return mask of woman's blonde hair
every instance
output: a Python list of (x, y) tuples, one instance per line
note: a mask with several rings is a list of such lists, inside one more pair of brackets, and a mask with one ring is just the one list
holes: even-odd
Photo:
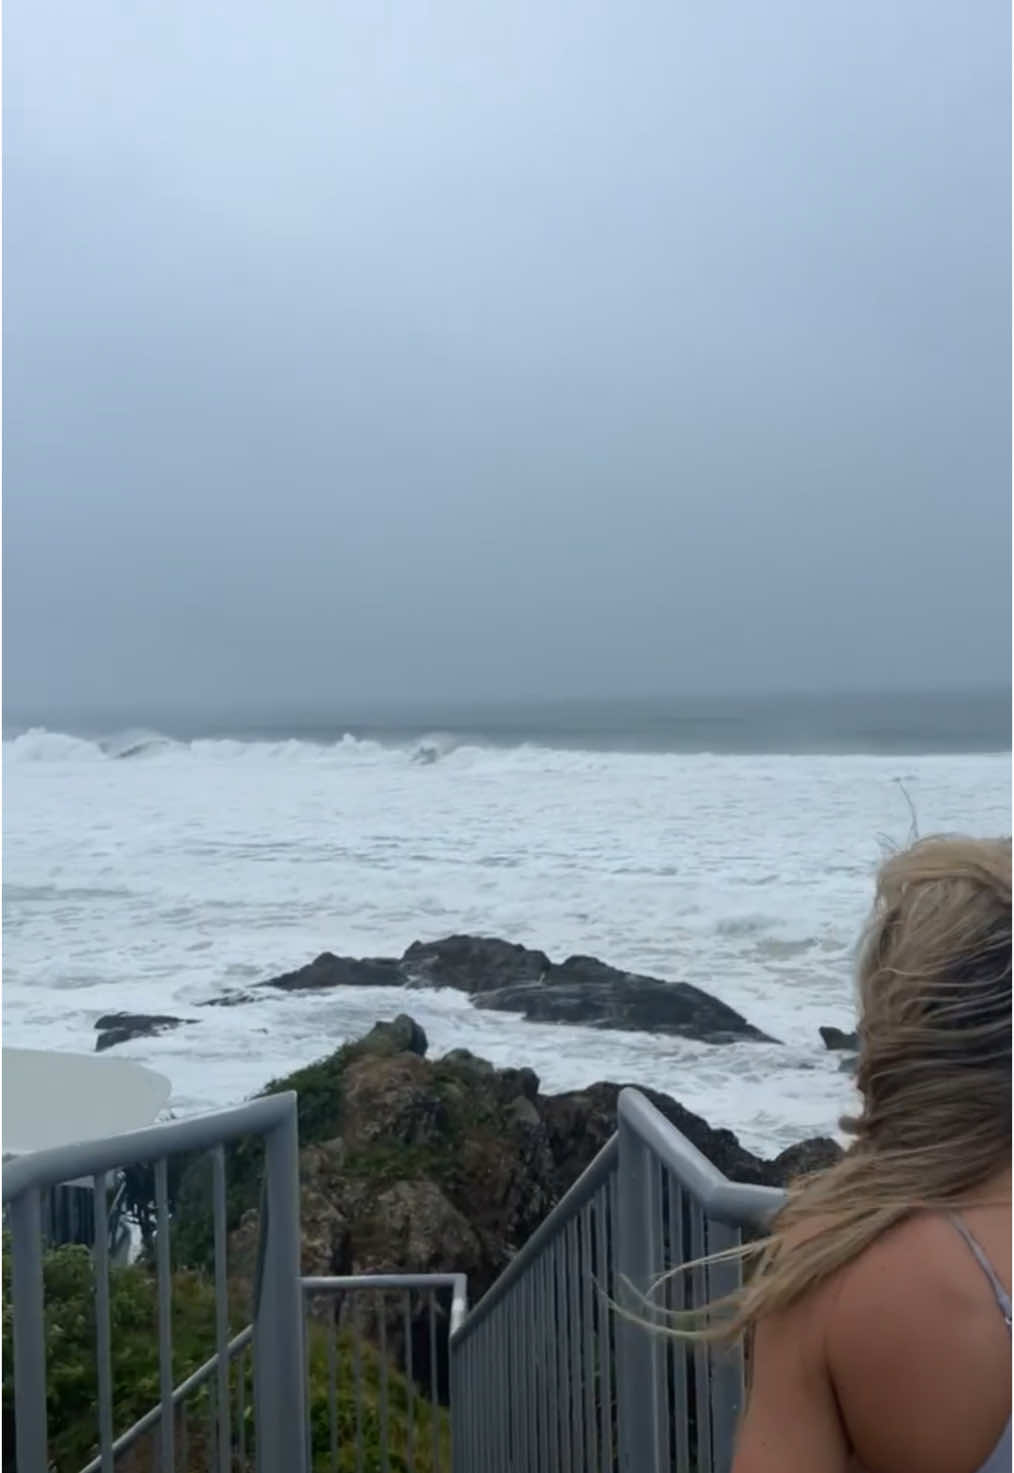
[(837, 1165), (794, 1183), (768, 1237), (736, 1252), (758, 1260), (745, 1286), (735, 1297), (711, 1308), (705, 1338), (729, 1342), (749, 1331), (763, 1317), (790, 1305), (858, 1256), (883, 1233), (915, 1211), (952, 1212), (1011, 1160), (1011, 841), (938, 837), (924, 839), (886, 861), (879, 873), (873, 910), (861, 947), (858, 970), (860, 1011), (857, 1083), (863, 1108), (840, 1123), (855, 1140)]

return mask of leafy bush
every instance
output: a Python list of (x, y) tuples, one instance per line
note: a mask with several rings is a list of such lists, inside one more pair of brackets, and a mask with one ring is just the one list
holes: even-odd
[[(89, 1250), (76, 1245), (49, 1249), (44, 1256), (48, 1410), (51, 1466), (59, 1473), (76, 1473), (97, 1453), (97, 1384), (93, 1261)], [(343, 1331), (337, 1338), (337, 1374), (333, 1387), (339, 1450), (338, 1473), (353, 1473), (356, 1467), (357, 1426), (363, 1449), (363, 1473), (407, 1471), (410, 1421), (417, 1473), (433, 1473), (434, 1429), (442, 1467), (448, 1467), (450, 1436), (447, 1412), (438, 1408), (435, 1414), (404, 1376), (388, 1366), (386, 1380), (388, 1463), (382, 1459), (381, 1360), (375, 1348), (364, 1340), (360, 1348), (361, 1371), (357, 1390), (354, 1345)], [(139, 1263), (110, 1270), (110, 1310), (115, 1433), (124, 1431), (159, 1401), (156, 1279), (147, 1264)], [(215, 1353), (214, 1285), (202, 1273), (186, 1270), (173, 1275), (173, 1382), (177, 1384)], [(330, 1470), (332, 1385), (326, 1331), (319, 1323), (310, 1322), (310, 1417), (315, 1473)], [(13, 1404), (13, 1359), (9, 1250), (5, 1239), (3, 1259), (3, 1404), (8, 1410)], [(203, 1428), (207, 1425), (208, 1391), (206, 1387), (190, 1401), (189, 1465), (195, 1469), (208, 1467)], [(251, 1397), (246, 1395), (248, 1453), (253, 1447)], [(234, 1305), (233, 1333), (242, 1321)], [(148, 1467), (144, 1460), (131, 1462), (131, 1469)]]
[[(96, 1406), (98, 1387), (95, 1341), (94, 1273), (91, 1252), (82, 1246), (65, 1246), (47, 1250), (43, 1260), (47, 1365), (47, 1397), (51, 1460), (60, 1473), (81, 1468), (97, 1450)], [(112, 1267), (110, 1273), (111, 1370), (117, 1430), (124, 1430), (159, 1401), (156, 1281), (151, 1273), (140, 1265)], [(199, 1274), (184, 1272), (173, 1277), (173, 1380), (182, 1380), (213, 1353), (215, 1337), (214, 1293), (211, 1285)], [(12, 1322), (10, 1292), (10, 1255), (5, 1246), (3, 1267), (3, 1401), (9, 1407), (13, 1393)]]
[[(337, 1375), (331, 1383), (325, 1331), (311, 1323), (309, 1377), (313, 1473), (331, 1473), (331, 1405), (334, 1401), (338, 1473), (357, 1473), (357, 1441), (361, 1436), (363, 1452), (362, 1473), (410, 1473), (433, 1473), (450, 1468), (450, 1422), (446, 1408), (433, 1409), (428, 1399), (401, 1374), (388, 1366), (385, 1393), (381, 1396), (382, 1362), (376, 1348), (364, 1340), (361, 1344), (361, 1369), (358, 1392), (355, 1371), (355, 1346), (350, 1336), (344, 1332), (337, 1337)], [(381, 1454), (385, 1440), (389, 1451), (386, 1462)], [(434, 1445), (439, 1455), (434, 1460)]]

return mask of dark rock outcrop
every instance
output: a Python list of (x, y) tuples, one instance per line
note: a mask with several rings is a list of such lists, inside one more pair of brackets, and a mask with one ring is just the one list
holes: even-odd
[(272, 979), (263, 985), (287, 991), (328, 989), (343, 986), (383, 986), (406, 985), (398, 961), (385, 959), (361, 960), (336, 956), (326, 951), (307, 965)]
[(94, 1051), (103, 1051), (135, 1038), (159, 1035), (189, 1021), (169, 1015), (149, 1015), (120, 1012), (99, 1017), (94, 1026), (98, 1032)]
[(457, 935), (432, 943), (413, 942), (401, 959), (406, 981), (416, 985), (455, 988), (471, 995), (492, 992), (510, 985), (538, 984), (552, 969), (552, 964), (544, 952), (494, 938)]
[(597, 1027), (676, 1035), (715, 1044), (747, 1040), (773, 1041), (722, 1002), (690, 984), (664, 981), (646, 976), (618, 971), (594, 958), (576, 956), (550, 969), (534, 983), (518, 983), (472, 995), (476, 1006), (498, 1010), (520, 1012), (529, 1021), (578, 1023)]
[(592, 957), (574, 956), (556, 965), (543, 952), (497, 939), (458, 935), (434, 943), (413, 943), (400, 961), (378, 958), (360, 961), (325, 953), (307, 966), (260, 984), (284, 990), (323, 989), (344, 986), (450, 987), (466, 993), (477, 1007), (521, 1013), (527, 1020), (581, 1024), (602, 1028), (669, 1034), (712, 1043), (746, 1040), (773, 1041), (731, 1008), (697, 987), (622, 971)]
[(428, 1048), (428, 1040), (423, 1028), (406, 1014), (400, 1014), (392, 1022), (378, 1021), (366, 1036), (358, 1042), (357, 1048), (361, 1054), (370, 1053), (381, 1055), (391, 1055), (401, 1053), (411, 1053), (424, 1058)]
[(767, 1167), (770, 1184), (785, 1187), (798, 1178), (826, 1169), (836, 1164), (844, 1154), (842, 1147), (829, 1137), (816, 1137), (791, 1146), (781, 1153)]
[(822, 1026), (819, 1031), (826, 1049), (830, 1051), (857, 1051), (859, 1046), (858, 1032), (845, 1032), (833, 1026)]

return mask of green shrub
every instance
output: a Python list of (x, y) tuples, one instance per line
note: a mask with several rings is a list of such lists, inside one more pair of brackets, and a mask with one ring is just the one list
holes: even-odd
[[(98, 1396), (93, 1267), (91, 1251), (78, 1245), (48, 1249), (43, 1260), (47, 1365), (47, 1398), (51, 1461), (60, 1472), (79, 1469), (97, 1451), (95, 1404)], [(110, 1271), (111, 1368), (117, 1431), (126, 1429), (157, 1402), (159, 1393), (156, 1284), (153, 1275), (142, 1265), (114, 1266)], [(214, 1352), (214, 1291), (201, 1275), (184, 1271), (173, 1278), (173, 1380), (181, 1380)], [(10, 1289), (10, 1255), (5, 1246), (3, 1261), (3, 1400), (8, 1406), (13, 1393), (13, 1358)]]
[[(446, 1409), (437, 1406), (435, 1413), (426, 1395), (410, 1385), (406, 1377), (388, 1367), (385, 1397), (381, 1396), (382, 1362), (376, 1348), (364, 1340), (361, 1344), (360, 1397), (357, 1393), (354, 1343), (344, 1331), (337, 1338), (337, 1374), (332, 1389), (325, 1331), (312, 1323), (310, 1339), (310, 1421), (314, 1473), (331, 1473), (331, 1400), (333, 1394), (337, 1435), (338, 1473), (354, 1473), (357, 1468), (357, 1438), (361, 1436), (363, 1451), (363, 1473), (380, 1473), (388, 1467), (391, 1473), (433, 1473), (450, 1467), (450, 1421)], [(383, 1429), (382, 1404), (386, 1401), (387, 1463), (382, 1459)], [(439, 1460), (433, 1458), (435, 1436)]]
[[(59, 1473), (76, 1473), (97, 1453), (97, 1384), (93, 1261), (88, 1248), (74, 1246), (49, 1249), (44, 1256), (48, 1418), (51, 1466)], [(147, 1264), (139, 1263), (110, 1270), (110, 1310), (115, 1433), (120, 1434), (159, 1401), (156, 1279)], [(173, 1275), (173, 1359), (174, 1385), (186, 1378), (215, 1352), (215, 1306), (213, 1284), (201, 1272), (179, 1271)], [(405, 1377), (389, 1367), (387, 1373), (387, 1438), (391, 1473), (406, 1471), (411, 1419), (417, 1473), (432, 1473), (433, 1412), (418, 1392), (411, 1393)], [(330, 1469), (330, 1378), (325, 1328), (311, 1321), (309, 1341), (310, 1420), (315, 1472)], [(364, 1458), (363, 1473), (381, 1473), (381, 1360), (374, 1346), (362, 1341), (359, 1416)], [(337, 1338), (338, 1372), (334, 1389), (340, 1473), (356, 1469), (357, 1395), (352, 1342), (344, 1332)], [(9, 1254), (5, 1240), (3, 1260), (3, 1400), (6, 1408), (13, 1404), (13, 1368)], [(203, 1432), (208, 1416), (208, 1388), (188, 1402), (191, 1428), (190, 1461), (194, 1469), (207, 1466)], [(449, 1423), (445, 1410), (435, 1413), (441, 1467), (449, 1466)], [(248, 1452), (253, 1446), (250, 1395), (246, 1395)], [(243, 1323), (237, 1307), (233, 1306), (233, 1334)]]

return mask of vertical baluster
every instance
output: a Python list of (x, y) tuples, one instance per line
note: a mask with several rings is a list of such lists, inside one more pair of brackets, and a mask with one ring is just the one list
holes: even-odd
[(511, 1469), (522, 1466), (522, 1419), (523, 1415), (522, 1394), (522, 1345), (520, 1341), (521, 1319), (520, 1297), (515, 1283), (503, 1305), (503, 1311), (507, 1321), (510, 1351), (510, 1379), (504, 1387), (504, 1408), (507, 1414), (507, 1445)]
[(111, 1360), (110, 1298), (109, 1267), (109, 1232), (107, 1190), (107, 1176), (105, 1172), (94, 1175), (93, 1184), (95, 1223), (95, 1241), (94, 1254), (99, 1433), (99, 1444), (102, 1463), (102, 1473), (113, 1473), (113, 1396)]
[(355, 1395), (356, 1453), (356, 1473), (363, 1473), (364, 1459), (363, 1434), (363, 1384), (361, 1331), (359, 1319), (359, 1296), (353, 1292), (352, 1302), (353, 1320), (353, 1348)]
[(298, 1468), (305, 1458), (306, 1438), (304, 1398), (307, 1374), (304, 1351), (302, 1287), (300, 1282), (299, 1149), (295, 1097), (284, 1115), (265, 1137), (264, 1208), (261, 1218), (262, 1248), (254, 1329), (255, 1353), (254, 1357), (257, 1473), (277, 1473), (281, 1470)]
[(407, 1406), (406, 1411), (407, 1463), (408, 1473), (414, 1473), (415, 1461), (415, 1392), (413, 1358), (411, 1298), (411, 1289), (404, 1292), (404, 1320), (406, 1388)]
[(9, 1203), (7, 1209), (11, 1234), (12, 1260), (11, 1290), (14, 1352), (14, 1389), (17, 1467), (20, 1473), (48, 1473), (46, 1384), (45, 1301), (42, 1256), (42, 1208), (40, 1191), (30, 1188)]
[(537, 1422), (537, 1448), (535, 1466), (537, 1473), (549, 1473), (550, 1465), (549, 1437), (548, 1346), (549, 1325), (545, 1286), (546, 1253), (544, 1249), (532, 1266), (533, 1301), (535, 1306), (533, 1321), (533, 1362), (536, 1380)]
[(216, 1382), (213, 1378), (208, 1384), (208, 1418), (206, 1460), (207, 1473), (216, 1473), (217, 1456), (218, 1428), (216, 1401)]
[(310, 1323), (311, 1317), (309, 1299), (304, 1294), (303, 1299), (303, 1351), (306, 1374), (303, 1396), (305, 1427), (305, 1447), (304, 1454), (307, 1470), (313, 1467), (313, 1430), (311, 1410), (312, 1394), (310, 1370)]
[(564, 1228), (565, 1244), (569, 1262), (567, 1297), (567, 1310), (570, 1357), (569, 1375), (571, 1426), (571, 1438), (573, 1453), (573, 1467), (580, 1473), (584, 1473), (585, 1465), (583, 1409), (583, 1371), (581, 1359), (582, 1343), (581, 1316), (581, 1268), (577, 1219), (573, 1216)]
[(217, 1358), (218, 1454), (218, 1473), (231, 1473), (231, 1445), (228, 1348), (229, 1336), (227, 1265), (226, 1167), (224, 1145), (218, 1144), (211, 1152), (212, 1166), (214, 1249), (216, 1351)]
[(502, 1302), (487, 1319), (486, 1329), (492, 1373), (491, 1395), (493, 1399), (492, 1462), (493, 1473), (508, 1473), (507, 1436), (509, 1413), (504, 1389), (510, 1379), (505, 1339)]
[(535, 1329), (538, 1310), (534, 1266), (529, 1266), (524, 1281), (524, 1301), (525, 1368), (527, 1383), (528, 1415), (525, 1455), (527, 1460), (526, 1468), (535, 1473), (539, 1456), (539, 1390), (536, 1351), (537, 1346)]
[(581, 1288), (582, 1296), (584, 1386), (585, 1441), (587, 1466), (596, 1471), (598, 1467), (597, 1427), (596, 1419), (597, 1369), (595, 1322), (595, 1255), (593, 1206), (590, 1200), (581, 1211), (578, 1223), (581, 1252), (582, 1276)]
[(375, 1308), (378, 1332), (379, 1358), (379, 1407), (381, 1450), (381, 1464), (383, 1473), (389, 1473), (390, 1465), (388, 1410), (388, 1371), (385, 1302), (384, 1292), (379, 1290), (375, 1297)]
[(549, 1467), (553, 1473), (558, 1473), (560, 1466), (560, 1388), (557, 1350), (558, 1342), (558, 1325), (556, 1313), (555, 1282), (555, 1244), (549, 1243), (542, 1256), (543, 1272), (543, 1291), (546, 1314), (546, 1330), (543, 1369), (546, 1391), (549, 1450)]
[[(621, 1114), (619, 1122), (619, 1219), (617, 1225), (621, 1302), (638, 1317), (652, 1323), (657, 1319), (654, 1304), (644, 1302), (662, 1268), (658, 1165), (652, 1153)], [(618, 1433), (622, 1473), (633, 1473), (642, 1468), (666, 1468), (669, 1462), (664, 1349), (656, 1333), (629, 1319), (616, 1327), (617, 1345)]]
[[(695, 1467), (696, 1473), (714, 1473), (711, 1418), (711, 1355), (707, 1344), (697, 1343), (694, 1349), (694, 1361), (696, 1446)], [(707, 1224), (701, 1208), (694, 1201), (690, 1207), (690, 1256), (694, 1263), (708, 1254), (708, 1239)], [(709, 1300), (709, 1277), (707, 1266), (699, 1266), (690, 1271), (691, 1307), (696, 1310), (702, 1308)]]
[(612, 1248), (612, 1219), (611, 1204), (615, 1172), (611, 1174), (596, 1195), (597, 1218), (599, 1229), (599, 1273), (600, 1281), (599, 1310), (600, 1422), (600, 1464), (602, 1473), (612, 1473), (613, 1466), (612, 1407), (612, 1377), (613, 1363), (612, 1340), (613, 1301)]
[(434, 1473), (440, 1473), (441, 1464), (438, 1409), (439, 1403), (437, 1373), (437, 1341), (435, 1292), (431, 1289), (428, 1296), (429, 1339), (430, 1355), (430, 1379), (433, 1455), (433, 1465)]
[(572, 1450), (569, 1385), (569, 1351), (567, 1277), (568, 1267), (565, 1237), (558, 1235), (553, 1244), (555, 1277), (554, 1290), (556, 1304), (557, 1346), (556, 1373), (559, 1379), (560, 1409), (560, 1468), (570, 1473), (572, 1468), (571, 1454)]
[[(716, 1473), (727, 1473), (732, 1463), (737, 1425), (744, 1400), (742, 1351), (739, 1346), (712, 1351), (711, 1372), (713, 1457)], [(741, 1283), (741, 1266), (737, 1260), (710, 1265), (709, 1293), (712, 1301), (720, 1300), (736, 1292)], [(738, 1247), (742, 1238), (739, 1230), (709, 1219), (708, 1228), (709, 1252), (718, 1253)]]
[(330, 1301), (327, 1325), (327, 1381), (330, 1467), (331, 1473), (338, 1473), (338, 1417), (337, 1394), (337, 1334), (338, 1298), (333, 1296)]
[(652, 1319), (660, 1328), (652, 1332), (652, 1360), (655, 1392), (658, 1409), (658, 1444), (664, 1468), (671, 1470), (674, 1458), (672, 1411), (669, 1396), (668, 1354), (670, 1337), (663, 1335), (661, 1328), (664, 1324), (667, 1286), (658, 1284), (670, 1266), (666, 1256), (665, 1239), (666, 1193), (667, 1172), (661, 1160), (649, 1150), (645, 1152), (649, 1165), (649, 1195), (648, 1210), (652, 1221), (651, 1250), (654, 1260), (651, 1270)]
[(174, 1438), (172, 1343), (172, 1287), (170, 1230), (168, 1204), (168, 1162), (163, 1157), (154, 1165), (154, 1177), (156, 1208), (156, 1236), (160, 1409), (159, 1450), (161, 1473), (174, 1473), (175, 1463)]
[[(689, 1343), (679, 1338), (673, 1338), (670, 1348), (670, 1386), (675, 1448), (675, 1473), (691, 1473), (690, 1442), (690, 1413), (688, 1383)], [(673, 1269), (686, 1262), (688, 1255), (684, 1232), (685, 1199), (683, 1189), (670, 1174), (666, 1183), (669, 1217), (669, 1243), (668, 1268)], [(666, 1301), (668, 1306), (677, 1312), (684, 1310), (687, 1300), (688, 1276), (682, 1272), (670, 1276)]]
[(239, 1473), (247, 1473), (246, 1454), (246, 1379), (247, 1351), (245, 1347), (240, 1352), (238, 1359), (237, 1398), (237, 1445)]

